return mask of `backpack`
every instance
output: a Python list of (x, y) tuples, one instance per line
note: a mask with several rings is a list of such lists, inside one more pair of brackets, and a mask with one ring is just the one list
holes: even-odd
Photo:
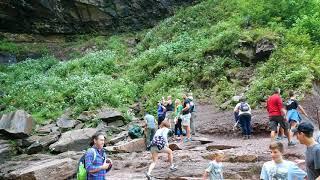
[(195, 103), (192, 101), (191, 100), (189, 104), (190, 106), (190, 112), (194, 112), (195, 107)]
[(240, 111), (245, 112), (250, 110), (248, 109), (250, 109), (248, 104), (243, 102), (240, 104), (240, 109), (239, 107)]
[(155, 136), (152, 141), (151, 144), (151, 146), (158, 146), (156, 147), (160, 150), (164, 148), (166, 142), (165, 141), (164, 137), (162, 136)]
[[(89, 148), (86, 152), (80, 159), (78, 163), (77, 174), (77, 180), (87, 180), (87, 172), (85, 166), (85, 157), (88, 152), (91, 151), (93, 152), (93, 163), (96, 159), (96, 152), (93, 148)], [(112, 163), (107, 170), (106, 171), (106, 172), (110, 171), (111, 167), (112, 169)], [(105, 159), (107, 157), (105, 152), (104, 151), (104, 155)]]
[(77, 174), (77, 180), (86, 180), (87, 178), (87, 172), (85, 166), (85, 157), (87, 152), (92, 151), (93, 151), (94, 155), (93, 158), (93, 162), (95, 161), (96, 157), (96, 152), (93, 148), (89, 148), (86, 152), (80, 159), (78, 163)]

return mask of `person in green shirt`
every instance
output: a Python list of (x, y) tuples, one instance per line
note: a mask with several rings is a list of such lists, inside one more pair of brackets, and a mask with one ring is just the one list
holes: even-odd
[(182, 124), (181, 126), (182, 120), (180, 116), (182, 114), (180, 114), (183, 108), (183, 107), (180, 100), (178, 99), (176, 99), (175, 102), (175, 116), (174, 120), (175, 126), (175, 135), (178, 142), (182, 141), (181, 140), (181, 137), (180, 137), (182, 133)]

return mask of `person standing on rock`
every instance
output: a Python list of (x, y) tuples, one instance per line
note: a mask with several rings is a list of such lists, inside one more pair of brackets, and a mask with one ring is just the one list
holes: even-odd
[(146, 146), (148, 147), (150, 144), (152, 140), (156, 130), (155, 118), (154, 116), (149, 114), (150, 113), (146, 113), (145, 117), (144, 118), (144, 119), (146, 123)]
[[(300, 113), (299, 115), (298, 108), (306, 117), (307, 115), (302, 106), (298, 104), (298, 100), (297, 102), (295, 95), (293, 91), (290, 91), (289, 94), (290, 97), (286, 103), (287, 114), (287, 118), (290, 125), (290, 128), (291, 130), (297, 126), (297, 124), (299, 124), (301, 120)], [(290, 134), (291, 138), (293, 137), (293, 133), (290, 131), (291, 132)]]
[(182, 134), (182, 123), (181, 114), (180, 114), (183, 108), (182, 104), (181, 106), (181, 101), (178, 99), (176, 99), (175, 102), (175, 116), (174, 120), (175, 124), (175, 135), (177, 139), (178, 143), (179, 142), (181, 141), (181, 137), (180, 137)]
[(185, 137), (184, 142), (192, 141), (191, 137), (190, 126), (190, 120), (191, 116), (190, 109), (190, 100), (189, 102), (188, 98), (186, 94), (182, 94), (184, 95), (182, 96), (184, 100), (183, 104), (183, 108), (181, 112), (182, 116), (182, 125), (186, 131), (186, 139)]
[(103, 133), (102, 132), (98, 132), (93, 135), (91, 139), (90, 146), (93, 146), (86, 152), (85, 159), (85, 167), (87, 171), (87, 180), (103, 180), (107, 179), (105, 178), (107, 171), (112, 165), (111, 159), (107, 159), (107, 158), (106, 154), (103, 148), (105, 143), (105, 138)]
[(170, 130), (172, 127), (173, 121), (173, 117), (174, 105), (172, 101), (172, 98), (173, 97), (169, 96), (167, 98), (167, 104), (165, 108), (166, 108), (166, 115), (165, 117), (168, 121), (170, 125)]
[(288, 161), (283, 159), (284, 148), (282, 143), (280, 142), (272, 142), (269, 147), (269, 148), (271, 152), (272, 161), (269, 161), (264, 163), (261, 171), (260, 178), (262, 180), (302, 180), (306, 177), (307, 173), (299, 168), (294, 162)]
[(165, 106), (167, 105), (165, 99), (164, 101), (164, 97), (162, 97), (162, 101), (158, 103), (157, 116), (158, 114), (158, 128), (160, 128), (160, 125), (163, 120), (165, 120), (166, 113), (166, 109)]
[(170, 163), (170, 170), (172, 171), (177, 170), (177, 167), (174, 165), (173, 160), (173, 151), (169, 148), (168, 139), (168, 134), (170, 130), (169, 128), (170, 126), (168, 121), (167, 120), (163, 120), (160, 125), (160, 129), (157, 130), (152, 141), (150, 149), (151, 151), (152, 158), (152, 162), (149, 167), (148, 171), (146, 174), (147, 179), (150, 180), (151, 178), (151, 173), (155, 166), (158, 159), (158, 153), (167, 153), (168, 155), (168, 159)]
[(190, 103), (190, 114), (191, 112), (190, 124), (191, 134), (194, 135), (196, 134), (196, 129), (195, 131), (196, 127), (196, 118), (195, 103), (193, 98), (193, 94), (192, 93), (188, 93), (188, 99)]
[(237, 112), (239, 116), (239, 122), (241, 126), (242, 130), (243, 138), (246, 139), (250, 139), (251, 135), (251, 108), (249, 104), (246, 101), (245, 97), (241, 97), (243, 98), (240, 98), (240, 103), (237, 104), (234, 109), (234, 112)]
[(291, 138), (289, 134), (289, 124), (285, 116), (286, 115), (286, 111), (283, 106), (282, 100), (280, 96), (280, 89), (275, 87), (274, 94), (268, 98), (267, 103), (267, 109), (269, 116), (269, 126), (271, 130), (271, 140), (274, 141), (275, 139), (276, 134), (278, 127), (278, 123), (280, 126), (280, 127), (284, 129), (284, 133), (288, 138), (288, 146), (294, 146), (295, 144), (292, 140), (291, 142)]
[(297, 134), (297, 138), (300, 143), (305, 145), (307, 148), (305, 154), (305, 161), (308, 178), (308, 180), (320, 180), (320, 144), (317, 143), (313, 137), (314, 129), (314, 127), (312, 123), (308, 122), (303, 122), (299, 124), (297, 128), (291, 130), (295, 133)]
[(222, 151), (217, 151), (219, 152), (215, 154), (211, 157), (213, 158), (211, 162), (210, 162), (208, 167), (203, 175), (203, 180), (207, 180), (209, 174), (209, 180), (223, 180), (223, 168), (222, 163), (221, 163), (224, 157), (224, 155)]

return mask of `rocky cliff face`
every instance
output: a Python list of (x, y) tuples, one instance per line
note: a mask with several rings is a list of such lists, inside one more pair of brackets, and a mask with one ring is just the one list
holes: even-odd
[(0, 31), (8, 32), (21, 33), (57, 34), (68, 34), (94, 32), (106, 34), (113, 32), (120, 32), (130, 30), (140, 30), (140, 29), (153, 26), (157, 21), (172, 14), (172, 10), (175, 5), (180, 5), (192, 2), (196, 0), (13, 0), (0, 0)]

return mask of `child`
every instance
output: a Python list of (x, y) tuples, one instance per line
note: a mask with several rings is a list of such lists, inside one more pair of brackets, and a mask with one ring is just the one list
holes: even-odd
[(209, 174), (209, 179), (212, 180), (223, 180), (223, 174), (222, 167), (223, 169), (222, 163), (221, 163), (224, 157), (224, 155), (222, 151), (218, 151), (217, 153), (213, 155), (213, 159), (212, 160), (209, 164), (208, 168), (206, 169), (204, 174), (203, 175), (203, 180), (206, 180)]
[(302, 170), (294, 163), (290, 161), (284, 160), (282, 156), (284, 149), (283, 144), (280, 142), (274, 142), (270, 144), (269, 148), (271, 152), (272, 161), (265, 162), (263, 165), (260, 177), (261, 180), (271, 180), (275, 179), (280, 180), (302, 180), (306, 177), (307, 173)]

